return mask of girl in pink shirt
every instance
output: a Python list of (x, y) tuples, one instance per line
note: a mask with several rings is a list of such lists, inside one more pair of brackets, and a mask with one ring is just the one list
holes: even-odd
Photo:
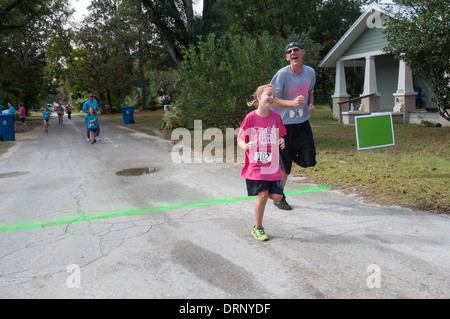
[(20, 105), (19, 111), (19, 115), (22, 125), (22, 131), (28, 131), (26, 121), (25, 123), (26, 114), (26, 110), (24, 106), (25, 105)]
[(257, 195), (257, 201), (255, 207), (255, 225), (252, 230), (252, 235), (259, 240), (268, 240), (268, 236), (265, 234), (262, 222), (266, 203), (269, 198), (275, 201), (281, 200), (283, 193), (283, 188), (279, 152), (279, 148), (284, 149), (284, 139), (281, 137), (287, 134), (280, 115), (276, 112), (271, 110), (272, 104), (275, 98), (275, 89), (273, 85), (269, 84), (258, 87), (254, 95), (255, 99), (247, 104), (258, 108), (254, 111), (250, 112), (245, 118), (241, 125), (238, 136), (238, 146), (245, 150), (245, 163), (240, 176), (246, 179), (248, 195), (253, 196)]

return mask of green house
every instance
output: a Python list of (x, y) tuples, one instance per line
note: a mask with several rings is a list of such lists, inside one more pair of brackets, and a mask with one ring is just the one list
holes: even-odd
[[(383, 48), (388, 44), (383, 31), (383, 25), (386, 19), (392, 18), (389, 12), (379, 5), (371, 4), (335, 45), (320, 63), (319, 68), (336, 68), (335, 90), (332, 96), (333, 104), (333, 116), (346, 124), (354, 124), (354, 116), (370, 114), (376, 112), (392, 112), (394, 121), (404, 123), (420, 123), (422, 119), (438, 122), (444, 125), (448, 125), (448, 121), (440, 117), (436, 110), (436, 105), (431, 99), (433, 93), (422, 79), (413, 75), (409, 66), (405, 62), (395, 59), (393, 55), (384, 52)], [(364, 73), (364, 92), (351, 92), (360, 96), (351, 100), (347, 90), (345, 68), (361, 68)], [(353, 102), (359, 106), (359, 110), (352, 110), (350, 106)]]

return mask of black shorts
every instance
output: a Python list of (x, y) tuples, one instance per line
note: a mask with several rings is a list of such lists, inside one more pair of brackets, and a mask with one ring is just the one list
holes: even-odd
[(23, 124), (25, 122), (25, 118), (20, 118), (20, 120)]
[(254, 180), (246, 179), (246, 181), (248, 196), (254, 196), (259, 194), (257, 193), (268, 190), (270, 195), (271, 194), (278, 194), (283, 195), (283, 184), (282, 180), (276, 181), (270, 181)]
[(285, 141), (285, 148), (280, 150), (281, 168), (288, 176), (290, 174), (293, 161), (294, 162), (303, 168), (315, 166), (316, 162), (316, 151), (314, 143), (313, 134), (308, 120), (307, 122), (296, 124), (289, 124), (285, 125), (287, 133), (284, 137)]

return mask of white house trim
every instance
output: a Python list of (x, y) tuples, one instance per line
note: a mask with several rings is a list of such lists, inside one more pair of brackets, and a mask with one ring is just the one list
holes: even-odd
[(340, 57), (339, 60), (344, 61), (359, 59), (366, 58), (369, 56), (375, 56), (384, 55), (387, 53), (381, 50), (375, 50), (377, 51), (366, 52), (364, 53), (351, 55), (345, 56)]

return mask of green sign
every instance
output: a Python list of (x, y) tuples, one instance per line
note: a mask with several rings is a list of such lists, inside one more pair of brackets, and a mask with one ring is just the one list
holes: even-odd
[(366, 149), (389, 146), (395, 145), (392, 118), (392, 113), (381, 113), (379, 114), (374, 114), (366, 116), (361, 116), (355, 117), (355, 123), (357, 142), (357, 149), (359, 150)]

